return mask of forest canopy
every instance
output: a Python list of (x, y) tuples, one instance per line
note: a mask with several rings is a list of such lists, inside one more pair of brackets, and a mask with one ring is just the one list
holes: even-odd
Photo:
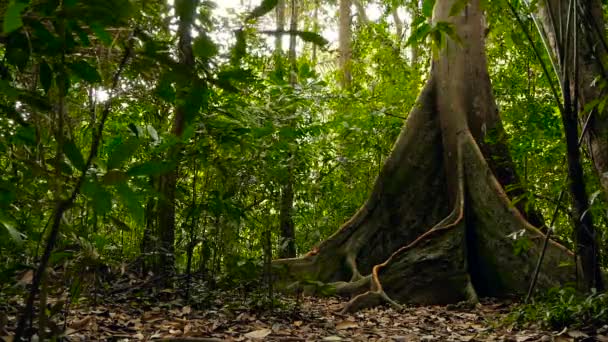
[[(9, 298), (21, 298), (10, 330), (20, 338), (37, 332), (44, 340), (46, 320), (58, 313), (41, 311), (51, 293), (74, 302), (113, 291), (111, 284), (128, 273), (159, 291), (176, 287), (190, 301), (200, 288), (264, 287), (271, 307), (275, 290), (342, 295), (348, 312), (379, 304), (445, 304), (513, 293), (525, 299), (564, 285), (588, 295), (603, 291), (608, 258), (608, 142), (606, 6), (600, 0), (440, 0), (408, 1), (368, 0), (264, 0), (251, 2), (192, 0), (154, 1), (132, 0), (13, 0), (0, 2), (0, 311), (9, 311)], [(427, 285), (450, 283), (443, 290)]]

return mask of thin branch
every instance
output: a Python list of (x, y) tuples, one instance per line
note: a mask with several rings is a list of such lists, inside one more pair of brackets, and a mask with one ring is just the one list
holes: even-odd
[(26, 302), (26, 305), (20, 318), (15, 332), (14, 341), (21, 341), (24, 334), (27, 323), (32, 318), (34, 301), (49, 262), (50, 256), (53, 250), (58, 236), (61, 220), (64, 214), (73, 204), (80, 191), (82, 185), (86, 178), (87, 172), (97, 154), (103, 133), (105, 123), (109, 115), (112, 105), (114, 94), (124, 68), (131, 56), (134, 42), (132, 33), (129, 39), (129, 44), (118, 68), (114, 75), (109, 99), (106, 103), (98, 129), (95, 133), (91, 145), (91, 149), (76, 185), (67, 199), (59, 201), (56, 206), (53, 217), (53, 223), (46, 245), (45, 250), (33, 279), (31, 289)]

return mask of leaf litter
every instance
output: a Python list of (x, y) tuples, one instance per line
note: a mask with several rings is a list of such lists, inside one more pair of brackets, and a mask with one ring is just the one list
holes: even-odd
[[(259, 304), (267, 301), (264, 293), (247, 291), (238, 287), (227, 290), (210, 290), (200, 284), (192, 287), (190, 300), (185, 300), (181, 290), (164, 290), (156, 293), (147, 281), (128, 286), (113, 284), (122, 290), (110, 289), (106, 293), (82, 300), (77, 304), (71, 304), (61, 317), (54, 317), (54, 327), (65, 327), (59, 330), (65, 341), (171, 341), (175, 342), (198, 341), (411, 341), (511, 341), (515, 342), (546, 341), (572, 342), (577, 341), (608, 341), (607, 330), (593, 336), (579, 330), (546, 331), (534, 326), (528, 329), (518, 330), (503, 323), (515, 303), (484, 298), (478, 305), (410, 306), (397, 310), (387, 307), (377, 307), (350, 314), (340, 313), (346, 300), (341, 298), (295, 297), (277, 297), (273, 308)], [(11, 332), (22, 304), (22, 298), (16, 296), (0, 306), (0, 318), (4, 317), (5, 325), (0, 327), (0, 340), (11, 341)], [(49, 302), (64, 300), (59, 296)]]

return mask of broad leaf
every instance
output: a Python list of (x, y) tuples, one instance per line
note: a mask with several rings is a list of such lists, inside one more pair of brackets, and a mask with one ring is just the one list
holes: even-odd
[(218, 53), (218, 48), (214, 42), (205, 34), (201, 34), (194, 40), (193, 45), (193, 51), (196, 56), (204, 60), (208, 60), (210, 58), (214, 56)]
[(279, 1), (277, 0), (263, 0), (261, 4), (257, 7), (251, 11), (247, 18), (247, 20), (249, 20), (260, 17), (268, 13), (272, 10), (277, 6)]
[(120, 200), (127, 209), (133, 219), (137, 224), (142, 225), (144, 221), (145, 212), (140, 199), (134, 191), (125, 183), (120, 183), (116, 188), (117, 192), (119, 196)]
[(4, 15), (3, 26), (3, 33), (7, 34), (16, 30), (23, 26), (21, 15), (22, 11), (28, 6), (28, 2), (25, 2), (13, 0), (8, 6)]
[(1, 213), (0, 214), (0, 225), (4, 226), (4, 227), (10, 236), (13, 241), (18, 244), (22, 244), (24, 235), (18, 231), (12, 221), (6, 217)]
[(64, 143), (64, 152), (67, 157), (73, 166), (80, 171), (84, 171), (85, 165), (85, 161), (80, 151), (76, 145), (73, 140), (69, 140)]
[(437, 0), (424, 0), (422, 6), (422, 13), (425, 17), (430, 18), (432, 15), (433, 9), (435, 5), (436, 1)]
[(124, 141), (114, 148), (108, 159), (107, 166), (109, 170), (113, 169), (117, 169), (121, 167), (129, 159), (130, 159), (137, 150), (139, 146), (139, 142), (135, 138), (131, 138)]
[(132, 176), (149, 176), (162, 174), (172, 170), (174, 165), (170, 163), (159, 161), (148, 161), (133, 166), (127, 171), (127, 175)]
[(431, 26), (427, 23), (425, 22), (421, 24), (422, 25), (416, 27), (406, 42), (406, 46), (409, 46), (417, 44), (425, 40), (429, 34), (431, 30)]
[(328, 42), (325, 38), (318, 34), (313, 32), (307, 31), (298, 31), (296, 34), (303, 40), (307, 42), (309, 42), (319, 46), (324, 46), (328, 44)]
[(99, 39), (107, 46), (111, 45), (113, 40), (112, 41), (112, 36), (107, 32), (103, 26), (97, 23), (92, 23), (90, 26), (91, 29), (98, 38)]
[(71, 70), (80, 78), (87, 82), (92, 83), (92, 84), (101, 82), (101, 77), (97, 69), (90, 65), (85, 61), (81, 60), (68, 65)]

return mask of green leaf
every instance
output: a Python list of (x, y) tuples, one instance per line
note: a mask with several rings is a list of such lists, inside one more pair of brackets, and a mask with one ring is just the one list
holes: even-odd
[(103, 187), (97, 186), (95, 195), (92, 199), (94, 208), (97, 214), (98, 215), (103, 216), (111, 210), (112, 204), (112, 197), (111, 193), (106, 190)]
[(108, 169), (117, 169), (121, 167), (126, 161), (132, 157), (139, 147), (139, 142), (136, 138), (131, 138), (124, 141), (114, 148), (108, 159), (107, 166)]
[(165, 101), (169, 103), (174, 103), (176, 96), (176, 92), (173, 84), (175, 80), (175, 76), (171, 72), (167, 72), (162, 74), (159, 80), (155, 90), (156, 95)]
[(207, 60), (217, 54), (219, 50), (215, 43), (205, 34), (201, 34), (194, 40), (193, 45), (193, 51), (196, 56), (204, 60)]
[(10, 236), (15, 243), (20, 244), (24, 241), (23, 240), (24, 235), (18, 231), (12, 221), (6, 217), (1, 213), (0, 214), (0, 225), (4, 226)]
[(75, 31), (78, 36), (80, 41), (83, 46), (87, 47), (91, 45), (89, 38), (89, 34), (82, 28), (80, 27), (76, 21), (72, 21), (71, 24), (72, 29)]
[[(438, 22), (436, 25), (436, 31), (440, 33), (440, 34), (444, 34), (448, 36), (457, 43), (462, 44), (462, 41), (456, 32), (454, 25), (452, 23), (444, 22)], [(441, 42), (441, 38), (442, 37), (438, 38), (439, 42)]]
[(90, 65), (85, 61), (81, 60), (70, 64), (68, 66), (77, 76), (85, 81), (93, 84), (102, 82), (101, 77), (97, 69)]
[(452, 6), (450, 10), (449, 16), (454, 16), (460, 14), (464, 8), (468, 5), (469, 1), (470, 0), (457, 0)]
[(416, 27), (406, 42), (406, 47), (409, 46), (417, 44), (424, 41), (428, 36), (431, 30), (431, 26), (427, 23), (425, 22), (421, 24), (422, 25)]
[(0, 79), (0, 93), (12, 100), (17, 100), (17, 99), (19, 95), (19, 91), (11, 85), (8, 81)]
[(140, 199), (138, 195), (125, 183), (120, 183), (116, 188), (120, 200), (127, 209), (131, 215), (132, 219), (140, 225), (143, 225), (144, 221), (145, 212)]
[(103, 183), (106, 185), (113, 185), (125, 183), (128, 179), (126, 173), (118, 170), (109, 170), (103, 177)]
[(263, 0), (261, 4), (250, 12), (251, 13), (247, 16), (247, 20), (249, 20), (257, 18), (262, 16), (268, 13), (272, 10), (277, 6), (279, 1), (277, 0)]
[(235, 31), (235, 35), (236, 41), (232, 49), (231, 54), (231, 63), (234, 65), (238, 64), (242, 58), (246, 55), (247, 51), (247, 47), (246, 36), (245, 32), (241, 29)]
[(146, 128), (149, 135), (153, 140), (157, 142), (158, 141), (160, 140), (157, 132), (153, 126), (151, 125), (147, 125)]
[(80, 171), (84, 171), (85, 166), (85, 162), (83, 157), (80, 151), (76, 145), (73, 140), (69, 140), (64, 143), (64, 152), (67, 157), (73, 166)]
[(173, 169), (174, 165), (171, 163), (160, 161), (147, 161), (142, 163), (135, 165), (128, 170), (127, 173), (128, 176), (149, 176), (163, 174)]
[(422, 6), (422, 13), (425, 17), (429, 18), (432, 17), (433, 8), (434, 8), (436, 0), (424, 0)]
[(129, 123), (128, 126), (129, 130), (135, 134), (135, 136), (139, 138), (143, 133), (143, 131), (141, 127), (140, 126), (133, 123)]
[(93, 32), (98, 38), (101, 42), (102, 42), (107, 46), (111, 45), (113, 41), (112, 36), (107, 32), (103, 26), (98, 23), (93, 23), (89, 26)]
[(8, 34), (22, 27), (23, 25), (21, 14), (24, 9), (27, 8), (29, 2), (12, 1), (8, 6), (4, 15), (3, 26), (3, 30), (4, 34)]
[(49, 90), (52, 84), (53, 76), (51, 68), (47, 62), (43, 61), (40, 66), (40, 82), (46, 94)]
[(319, 46), (324, 46), (328, 44), (328, 42), (325, 38), (318, 34), (313, 32), (305, 31), (298, 31), (296, 34), (303, 40), (307, 42), (309, 42)]

